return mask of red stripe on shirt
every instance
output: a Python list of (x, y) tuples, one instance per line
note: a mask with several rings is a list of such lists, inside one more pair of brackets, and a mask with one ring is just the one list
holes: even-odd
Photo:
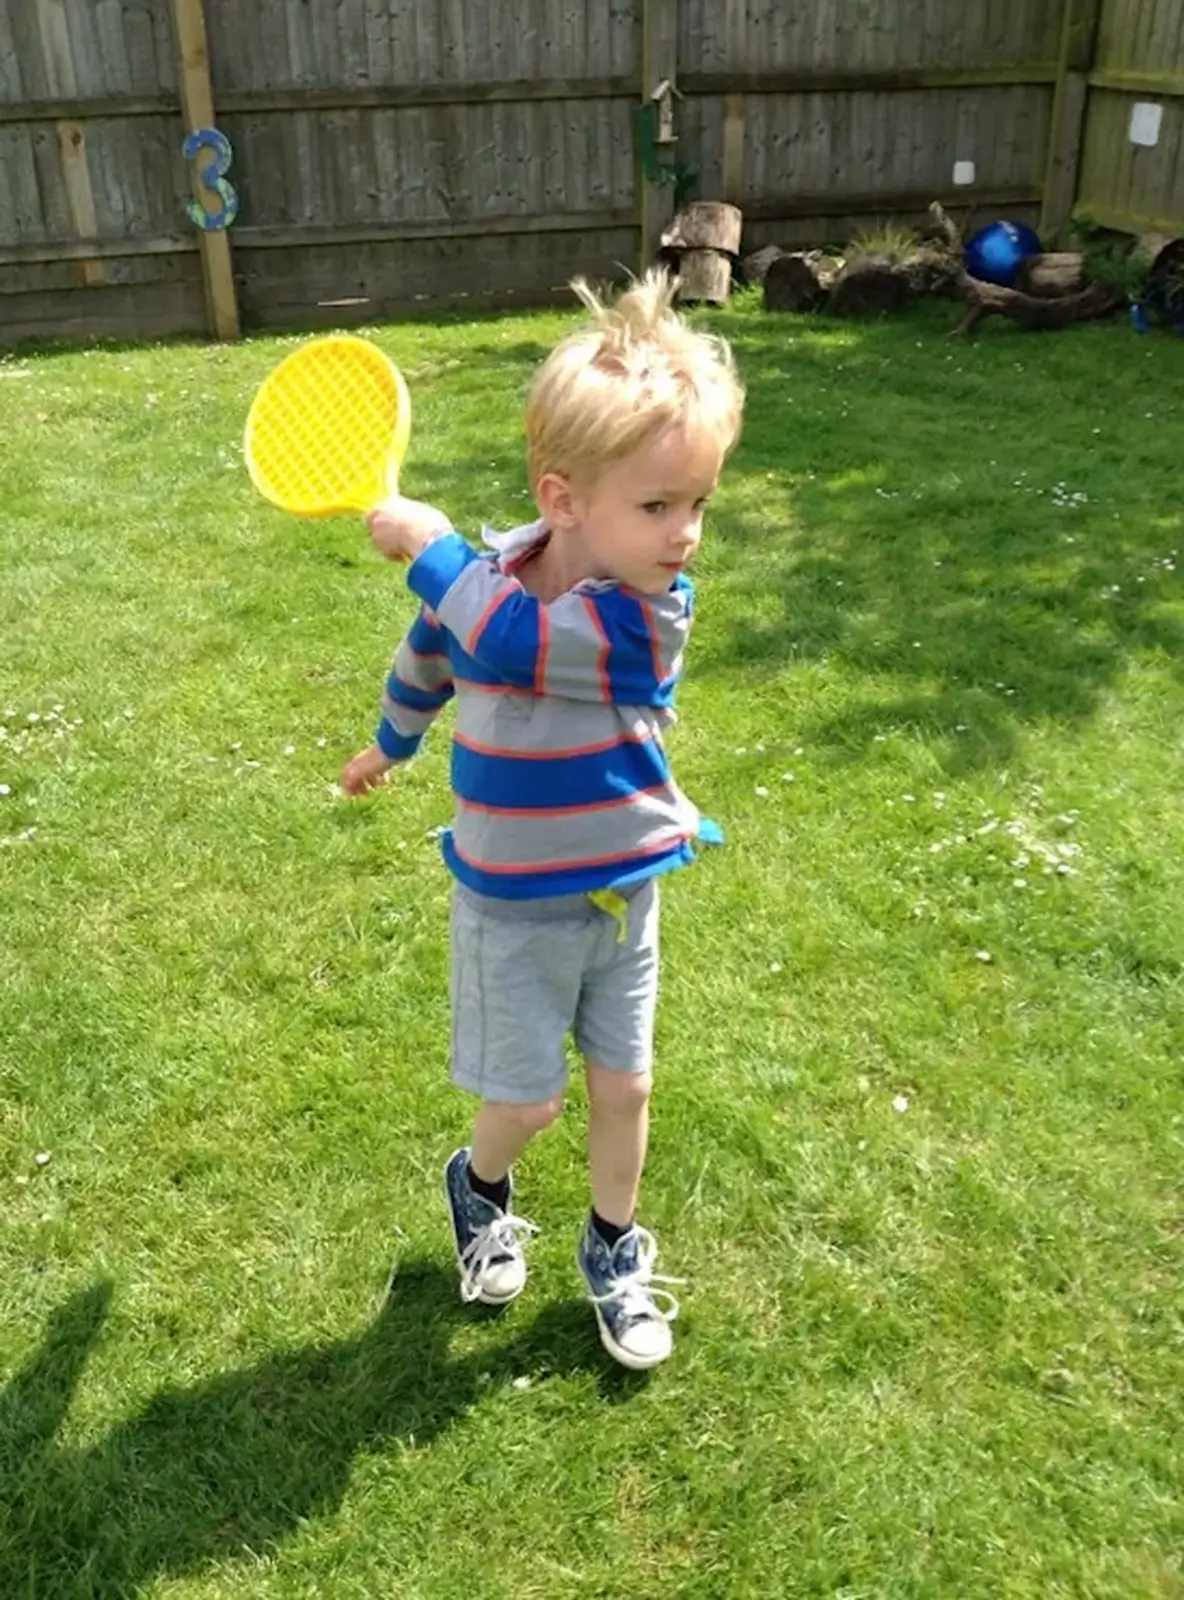
[(583, 596), (583, 601), (594, 628), (601, 641), (598, 663), (598, 671), (600, 679), (602, 696), (605, 701), (611, 703), (612, 698), (608, 668), (608, 663), (611, 646), (605, 627), (593, 600), (588, 596)]
[(549, 617), (545, 607), (539, 606), (539, 646), (536, 667), (534, 688), (536, 695), (546, 695), (546, 675), (551, 633)]
[(502, 605), (516, 592), (520, 592), (522, 586), (515, 581), (506, 581), (494, 593), (470, 635), (466, 647), (468, 654), (475, 656), (477, 644), (493, 616)]
[(664, 673), (660, 645), (660, 637), (652, 606), (643, 598), (638, 595), (638, 602), (643, 615), (650, 640), (654, 674), (656, 685), (660, 687), (664, 681)]
[(619, 854), (614, 853), (597, 857), (533, 863), (495, 864), (485, 862), (469, 855), (459, 848), (453, 835), (452, 848), (460, 859), (476, 870), (495, 875), (532, 875), (555, 871), (574, 870), (618, 863), (627, 863), (636, 859), (661, 854), (687, 841), (690, 836), (684, 830), (673, 830), (665, 840), (646, 849)]

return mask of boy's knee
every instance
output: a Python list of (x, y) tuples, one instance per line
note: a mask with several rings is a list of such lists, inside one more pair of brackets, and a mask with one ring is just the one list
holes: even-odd
[(637, 1113), (644, 1109), (652, 1094), (653, 1080), (649, 1072), (632, 1073), (604, 1068), (593, 1067), (588, 1074), (590, 1100), (608, 1110), (624, 1113)]
[(505, 1105), (503, 1109), (522, 1129), (533, 1135), (542, 1131), (551, 1126), (561, 1115), (565, 1103), (561, 1094), (545, 1101)]

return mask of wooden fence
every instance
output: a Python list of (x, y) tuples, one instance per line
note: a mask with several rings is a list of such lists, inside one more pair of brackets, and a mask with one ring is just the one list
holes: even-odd
[[(1064, 222), (1077, 200), (1101, 220), (1184, 228), (1184, 187), (1178, 159), (1184, 126), (1184, 0), (574, 0), (18, 0), (0, 0), (0, 340), (92, 334), (153, 335), (371, 320), (433, 305), (533, 303), (553, 296), (575, 272), (606, 276), (639, 263), (669, 211), (674, 184), (654, 181), (638, 114), (661, 79), (675, 83), (676, 162), (695, 173), (700, 195), (735, 200), (746, 211), (746, 243), (841, 238), (876, 218), (917, 213), (934, 196), (979, 210)], [(181, 153), (186, 131), (214, 123), (230, 140), (239, 214), (229, 232), (198, 230), (188, 219), (196, 162)], [(1133, 98), (1156, 95), (1165, 102), (1157, 147), (1132, 147), (1127, 130)]]
[[(1093, 1), (1098, 24), (1094, 53), (1087, 72), (1088, 89), (1076, 207), (1106, 226), (1137, 233), (1184, 234), (1184, 0), (1144, 0), (1135, 7), (1123, 0)], [(1146, 108), (1142, 120), (1156, 136), (1155, 144), (1141, 144), (1132, 139), (1132, 114), (1139, 105)]]

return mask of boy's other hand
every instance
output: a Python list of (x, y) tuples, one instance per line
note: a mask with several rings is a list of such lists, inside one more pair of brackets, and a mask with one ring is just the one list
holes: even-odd
[(414, 561), (426, 546), (436, 538), (451, 531), (451, 522), (445, 513), (430, 505), (400, 496), (394, 496), (368, 515), (367, 524), (375, 544), (388, 559)]
[(378, 745), (374, 745), (354, 756), (342, 769), (339, 780), (340, 789), (348, 797), (359, 797), (371, 791), (385, 781), (386, 775), (394, 764)]

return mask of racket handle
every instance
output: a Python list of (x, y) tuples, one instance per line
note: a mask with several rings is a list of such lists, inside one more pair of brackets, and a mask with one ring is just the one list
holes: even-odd
[(385, 556), (391, 559), (414, 560), (433, 539), (451, 530), (451, 523), (444, 513), (429, 505), (397, 496), (393, 500), (372, 510), (366, 520), (372, 539)]

